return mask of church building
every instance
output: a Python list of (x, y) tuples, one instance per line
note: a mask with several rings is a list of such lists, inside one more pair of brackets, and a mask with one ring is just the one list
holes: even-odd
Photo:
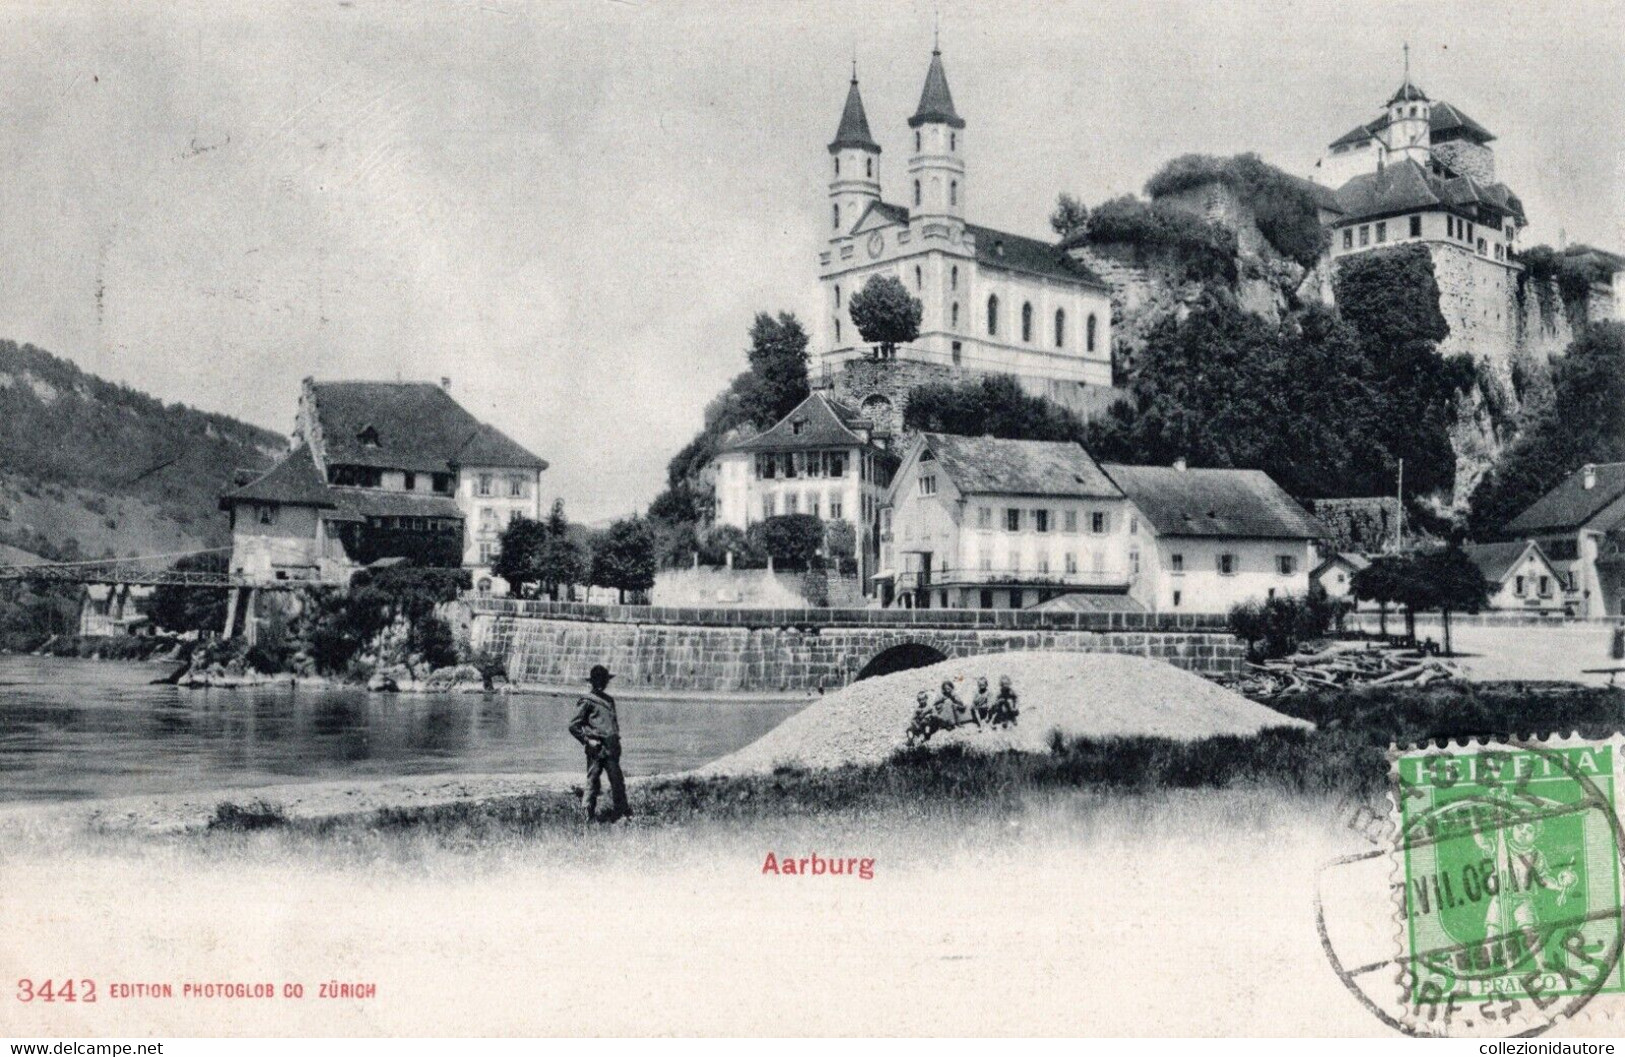
[[(818, 368), (837, 393), (878, 426), (897, 431), (909, 386), (993, 374), (1013, 375), (1030, 391), (1080, 410), (1112, 393), (1111, 291), (1101, 279), (1049, 242), (968, 222), (967, 123), (956, 110), (939, 50), (934, 48), (918, 106), (908, 123), (913, 150), (901, 182), (901, 203), (882, 198), (882, 150), (871, 133), (855, 70), (836, 135), (829, 147), (828, 244), (819, 257), (823, 308), (815, 329)], [(849, 300), (873, 275), (894, 275), (923, 305), (919, 337), (896, 350), (895, 360), (873, 365), (873, 348), (863, 341), (849, 314)]]

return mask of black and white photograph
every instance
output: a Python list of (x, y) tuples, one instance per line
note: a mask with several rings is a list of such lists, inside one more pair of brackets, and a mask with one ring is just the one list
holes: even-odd
[(0, 1035), (12, 1053), (274, 1053), (291, 1039), (418, 1040), (729, 1038), (1470, 1039), (1562, 1039), (1590, 1054), (1625, 1024), (1625, 554), (1625, 6), (1614, 0), (1246, 0), (286, 0), (0, 0), (0, 650)]

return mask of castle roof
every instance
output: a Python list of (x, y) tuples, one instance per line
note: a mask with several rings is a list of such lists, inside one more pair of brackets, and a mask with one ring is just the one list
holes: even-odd
[[(1437, 143), (1450, 139), (1465, 138), (1481, 144), (1497, 139), (1489, 130), (1454, 105), (1442, 100), (1430, 105), (1429, 122), (1430, 142)], [(1386, 113), (1372, 121), (1358, 126), (1331, 142), (1330, 148), (1361, 143), (1373, 138), (1391, 123)]]
[(1107, 464), (1103, 469), (1145, 516), (1159, 536), (1276, 539), (1314, 539), (1328, 536), (1326, 528), (1291, 498), (1270, 476), (1261, 470), (1231, 469), (1179, 469), (1174, 467)]
[(1416, 161), (1407, 158), (1376, 171), (1357, 175), (1337, 190), (1337, 198), (1344, 214), (1339, 224), (1421, 210), (1444, 208), (1466, 210), (1475, 206), (1485, 207), (1524, 222), (1522, 203), (1504, 184), (1481, 184), (1467, 176), (1446, 177), (1430, 172)]
[(878, 153), (882, 150), (874, 140), (870, 131), (859, 89), (858, 81), (854, 72), (836, 136), (829, 146), (831, 154), (846, 148), (864, 149)]
[(316, 466), (309, 445), (300, 444), (276, 463), (267, 471), (249, 482), (222, 495), (219, 502), (220, 509), (228, 509), (234, 504), (244, 502), (329, 508), (336, 506), (326, 483)]
[(1386, 105), (1390, 106), (1397, 102), (1428, 102), (1430, 98), (1407, 77), (1401, 85), (1387, 101)]
[(934, 49), (920, 100), (916, 112), (907, 122), (912, 129), (928, 122), (944, 123), (955, 129), (965, 128), (965, 122), (956, 112), (941, 59), (940, 50)]
[(451, 472), (460, 466), (487, 466), (545, 470), (549, 465), (498, 430), (477, 420), (441, 387), (430, 383), (375, 382), (309, 382), (309, 387), (326, 463), (420, 472)]
[(1124, 494), (1081, 445), (1070, 441), (1040, 441), (971, 437), (938, 433), (921, 433), (922, 459), (927, 452), (963, 495), (1060, 496), (1094, 498), (1119, 498)]

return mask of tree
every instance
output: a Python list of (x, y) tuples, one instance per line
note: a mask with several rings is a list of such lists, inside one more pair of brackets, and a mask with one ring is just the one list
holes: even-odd
[(1550, 407), (1523, 431), (1472, 493), (1469, 529), (1477, 539), (1497, 535), (1504, 525), (1586, 463), (1625, 461), (1625, 323), (1595, 323), (1580, 334), (1554, 366), (1554, 393)]
[(1049, 223), (1057, 235), (1063, 240), (1083, 230), (1086, 226), (1088, 218), (1088, 210), (1078, 199), (1069, 193), (1063, 191), (1058, 197), (1057, 204), (1049, 219)]
[(646, 520), (635, 517), (616, 521), (593, 539), (591, 559), (591, 581), (594, 585), (616, 589), (623, 604), (627, 591), (646, 592), (653, 587), (657, 564), (655, 533)]
[(565, 515), (562, 499), (556, 499), (546, 522), (520, 517), (510, 522), (500, 536), (500, 552), (492, 567), (493, 573), (507, 580), (514, 594), (520, 594), (527, 585), (536, 584), (552, 599), (558, 600), (560, 589), (582, 582), (586, 577), (588, 560)]
[(1457, 542), (1447, 547), (1419, 554), (1412, 567), (1418, 583), (1417, 600), (1423, 608), (1440, 610), (1442, 617), (1445, 653), (1452, 656), (1451, 615), (1453, 611), (1476, 612), (1488, 604), (1490, 596), (1490, 586), (1480, 570)]
[(1350, 580), (1350, 591), (1356, 599), (1375, 601), (1379, 606), (1379, 632), (1385, 639), (1388, 634), (1386, 625), (1387, 607), (1401, 600), (1404, 594), (1404, 585), (1409, 576), (1407, 565), (1410, 559), (1407, 555), (1380, 555), (1366, 567), (1355, 572)]
[(878, 344), (881, 358), (894, 358), (896, 346), (915, 340), (918, 336), (923, 310), (920, 300), (910, 294), (899, 279), (889, 274), (878, 274), (870, 277), (862, 289), (850, 295), (848, 303), (850, 316), (865, 341)]
[(541, 582), (551, 599), (558, 601), (561, 590), (573, 593), (573, 586), (588, 579), (591, 559), (588, 549), (581, 540), (575, 527), (570, 524), (565, 515), (563, 500), (559, 497), (553, 504), (547, 522), (547, 539), (542, 551), (540, 566)]
[(735, 379), (749, 418), (759, 428), (766, 428), (784, 417), (809, 395), (808, 370), (808, 336), (794, 314), (780, 312), (776, 319), (765, 313), (757, 313), (751, 329), (751, 347), (748, 353), (750, 371), (743, 382)]
[(772, 559), (776, 566), (788, 568), (807, 568), (820, 553), (824, 544), (824, 526), (820, 518), (807, 514), (791, 514), (771, 517), (750, 526), (747, 536), (753, 545)]
[(917, 432), (939, 432), (971, 436), (989, 435), (1002, 439), (1051, 440), (1077, 440), (1085, 434), (1084, 424), (1074, 413), (1047, 399), (1027, 394), (1012, 376), (994, 375), (963, 383), (932, 383), (913, 388), (903, 413), (905, 429)]
[(548, 532), (545, 524), (532, 518), (518, 517), (506, 524), (499, 537), (499, 552), (491, 567), (493, 574), (505, 580), (514, 595), (522, 595), (526, 586), (538, 583), (542, 578), (541, 567), (542, 551), (547, 541)]
[[(222, 633), (227, 607), (227, 589), (190, 587), (181, 585), (163, 584), (154, 588), (148, 607), (148, 616), (156, 626), (175, 633), (197, 632)], [(175, 571), (223, 574), (229, 570), (229, 555), (221, 552), (209, 552), (180, 558), (171, 566)]]

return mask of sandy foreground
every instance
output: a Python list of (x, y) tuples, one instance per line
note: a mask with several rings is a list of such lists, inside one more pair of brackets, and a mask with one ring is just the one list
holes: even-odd
[[(589, 847), (559, 842), (458, 851), (426, 846), (404, 855), (292, 842), (277, 833), (211, 841), (87, 838), (73, 848), (32, 840), (0, 859), (0, 977), (94, 978), (104, 998), (94, 1005), (0, 1003), (0, 1033), (33, 1036), (240, 1034), (1011, 1034), (1378, 1035), (1390, 1033), (1338, 980), (1316, 934), (1315, 892), (1322, 891), (1334, 948), (1348, 965), (1376, 962), (1394, 952), (1385, 858), (1323, 870), (1333, 858), (1372, 847), (1337, 821), (1335, 805), (1243, 790), (1109, 798), (1087, 793), (1040, 801), (1013, 819), (791, 820), (738, 832), (614, 828)], [(767, 854), (874, 857), (874, 878), (764, 876)], [(303, 983), (303, 1000), (180, 998), (184, 982)], [(113, 982), (173, 984), (173, 999), (109, 999)], [(324, 980), (377, 985), (375, 998), (316, 998)], [(1386, 972), (1361, 981), (1391, 996)]]

